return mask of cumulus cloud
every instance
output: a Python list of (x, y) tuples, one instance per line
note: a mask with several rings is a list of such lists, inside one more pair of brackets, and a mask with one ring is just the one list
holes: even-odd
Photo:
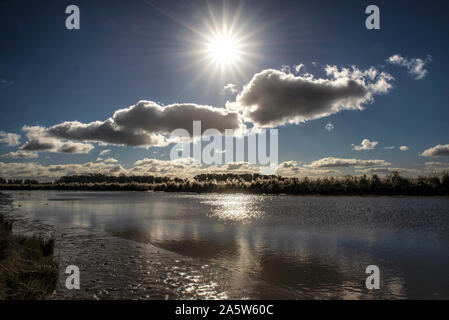
[(238, 90), (235, 84), (230, 83), (224, 86), (224, 90), (225, 92), (230, 94), (234, 94), (238, 92)]
[(430, 148), (426, 150), (422, 153), (420, 155), (424, 157), (432, 157), (445, 156), (449, 156), (449, 144), (445, 144), (447, 145), (438, 145), (434, 147)]
[(360, 145), (356, 145), (352, 144), (353, 151), (354, 150), (358, 151), (365, 150), (371, 150), (375, 148), (378, 143), (377, 141), (371, 141), (368, 139), (363, 139)]
[(338, 175), (342, 172), (334, 168), (335, 169), (329, 169), (325, 167), (318, 167), (308, 166), (296, 161), (286, 161), (279, 164), (278, 169), (278, 174), (284, 176), (317, 176), (334, 175)]
[(414, 58), (410, 59), (406, 57), (404, 57), (400, 54), (395, 54), (387, 59), (388, 63), (396, 65), (407, 68), (409, 74), (415, 76), (415, 80), (423, 79), (427, 75), (428, 71), (424, 68), (426, 64), (430, 63), (433, 60), (429, 54), (425, 59), (418, 58)]
[[(143, 175), (168, 176), (186, 178), (190, 178), (198, 174), (207, 173), (260, 173), (260, 165), (252, 164), (245, 162), (237, 162), (220, 165), (205, 166), (194, 162), (192, 158), (173, 160), (162, 160), (146, 158), (137, 161), (129, 168), (124, 168), (115, 161), (105, 161), (89, 162), (81, 164), (72, 164), (44, 165), (32, 162), (30, 163), (6, 163), (0, 162), (0, 176), (7, 178), (34, 178), (43, 181), (53, 180), (65, 175), (80, 175), (94, 173), (100, 173), (108, 175)], [(305, 176), (338, 175), (340, 171), (333, 169), (306, 167), (301, 163), (294, 161), (288, 161), (280, 163), (278, 173), (284, 176)]]
[(386, 150), (391, 150), (395, 149), (395, 146), (388, 146), (383, 148)]
[(208, 106), (193, 104), (174, 104), (162, 107), (150, 101), (140, 101), (135, 105), (125, 109), (119, 110), (114, 113), (113, 120), (120, 126), (127, 128), (131, 128), (140, 129), (150, 133), (169, 133), (175, 129), (180, 128), (187, 129), (192, 135), (192, 125), (193, 121), (201, 121), (202, 131), (213, 128), (223, 132), (227, 129), (241, 129), (243, 125), (238, 113), (229, 111), (225, 109)]
[(332, 131), (334, 129), (334, 125), (333, 124), (329, 122), (329, 124), (328, 122), (325, 126), (325, 129), (328, 131)]
[(129, 169), (129, 173), (136, 175), (162, 175), (184, 177), (193, 176), (201, 172), (200, 170), (201, 166), (193, 162), (192, 159), (179, 159), (171, 161), (172, 160), (161, 160), (157, 159), (145, 158), (146, 159), (139, 160), (135, 162), (133, 167)]
[(350, 159), (330, 157), (326, 157), (328, 158), (323, 158), (319, 160), (314, 161), (306, 166), (313, 168), (326, 168), (349, 167), (358, 167), (379, 166), (387, 166), (392, 164), (383, 160), (372, 160)]
[(3, 143), (8, 145), (9, 146), (16, 146), (20, 144), (20, 135), (12, 133), (7, 133), (3, 131), (0, 131), (0, 143)]
[(119, 164), (105, 163), (101, 162), (99, 163), (89, 162), (81, 164), (43, 165), (32, 162), (26, 163), (6, 163), (0, 162), (0, 176), (7, 178), (20, 178), (24, 179), (29, 178), (34, 178), (46, 181), (54, 179), (66, 175), (80, 175), (92, 173), (99, 173), (111, 175), (117, 175), (128, 172)]
[(171, 104), (163, 107), (152, 101), (139, 101), (138, 103), (127, 108), (117, 110), (112, 117), (102, 122), (98, 121), (85, 124), (77, 121), (64, 122), (45, 129), (46, 134), (61, 139), (96, 142), (128, 146), (164, 146), (171, 142), (165, 137), (176, 129), (180, 128), (188, 131), (192, 135), (193, 121), (201, 121), (201, 127), (203, 131), (213, 128), (223, 132), (227, 129), (241, 130), (245, 127), (239, 114), (222, 108), (193, 104)]
[(20, 158), (24, 159), (29, 158), (37, 158), (38, 156), (39, 155), (35, 152), (26, 151), (22, 150), (18, 150), (14, 152), (10, 152), (1, 156), (1, 157), (6, 158)]
[(407, 151), (410, 149), (406, 146), (400, 146), (399, 150), (400, 148), (400, 151)]
[(270, 127), (292, 123), (296, 124), (310, 120), (325, 117), (343, 110), (363, 110), (365, 105), (374, 101), (373, 96), (377, 94), (387, 93), (391, 88), (392, 76), (384, 72), (379, 72), (375, 67), (363, 71), (355, 67), (339, 69), (335, 66), (328, 66), (324, 69), (329, 77), (325, 79), (317, 78), (310, 74), (296, 76), (288, 72), (271, 69), (264, 70), (256, 74), (237, 96), (236, 102), (227, 104), (227, 109), (241, 111), (246, 121), (250, 121), (259, 126)]
[(87, 153), (92, 150), (94, 146), (90, 144), (63, 140), (58, 139), (49, 135), (45, 128), (37, 126), (30, 127), (25, 125), (22, 129), (28, 139), (19, 149), (24, 151), (41, 152), (47, 152), (66, 153), (83, 154)]

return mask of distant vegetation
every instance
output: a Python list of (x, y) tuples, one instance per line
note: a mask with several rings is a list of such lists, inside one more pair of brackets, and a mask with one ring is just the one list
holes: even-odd
[(110, 176), (101, 174), (79, 175), (66, 176), (50, 183), (41, 183), (26, 181), (10, 180), (0, 185), (0, 189), (11, 189), (28, 190), (37, 189), (60, 190), (121, 190), (181, 192), (225, 192), (232, 193), (239, 192), (263, 194), (289, 194), (302, 195), (311, 194), (334, 195), (357, 195), (370, 194), (393, 195), (449, 195), (449, 176), (448, 172), (438, 175), (410, 178), (403, 177), (396, 172), (381, 178), (377, 175), (367, 176), (353, 176), (349, 175), (337, 177), (304, 178), (284, 177), (271, 175), (247, 174), (202, 174), (190, 179), (148, 176)]
[(46, 299), (55, 292), (58, 276), (58, 267), (53, 255), (55, 241), (52, 239), (46, 239), (39, 237), (32, 237), (12, 235), (12, 222), (6, 219), (0, 213), (0, 300)]

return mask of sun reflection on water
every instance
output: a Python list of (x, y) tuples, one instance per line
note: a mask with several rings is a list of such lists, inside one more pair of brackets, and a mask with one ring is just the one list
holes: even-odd
[(261, 204), (264, 200), (262, 196), (258, 196), (241, 194), (228, 194), (224, 195), (213, 195), (203, 202), (203, 203), (211, 205), (211, 210), (208, 214), (209, 217), (215, 217), (223, 221), (230, 221), (247, 223), (253, 220), (261, 218), (263, 215), (263, 210), (261, 210)]

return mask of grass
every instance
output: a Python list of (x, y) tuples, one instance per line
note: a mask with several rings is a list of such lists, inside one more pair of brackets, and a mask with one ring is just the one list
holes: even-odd
[(47, 299), (54, 294), (58, 278), (58, 265), (53, 256), (55, 243), (54, 238), (46, 239), (41, 237), (13, 235), (12, 231), (13, 223), (0, 214), (0, 300), (36, 300)]

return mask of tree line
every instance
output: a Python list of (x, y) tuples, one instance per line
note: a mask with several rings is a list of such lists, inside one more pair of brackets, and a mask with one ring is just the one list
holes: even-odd
[(311, 194), (334, 195), (362, 195), (366, 194), (401, 195), (449, 195), (449, 172), (411, 178), (401, 176), (398, 172), (394, 172), (381, 178), (377, 175), (367, 176), (356, 176), (348, 175), (336, 177), (322, 177), (312, 178), (286, 177), (271, 175), (249, 174), (216, 174), (212, 173), (197, 175), (193, 179), (187, 178), (147, 176), (112, 176), (101, 174), (75, 175), (65, 176), (50, 183), (28, 183), (24, 181), (15, 184), (3, 179), (7, 183), (0, 183), (0, 189), (39, 189), (62, 190), (125, 190), (148, 191), (185, 192), (224, 192), (233, 193), (237, 192), (261, 194), (289, 194), (302, 195)]

